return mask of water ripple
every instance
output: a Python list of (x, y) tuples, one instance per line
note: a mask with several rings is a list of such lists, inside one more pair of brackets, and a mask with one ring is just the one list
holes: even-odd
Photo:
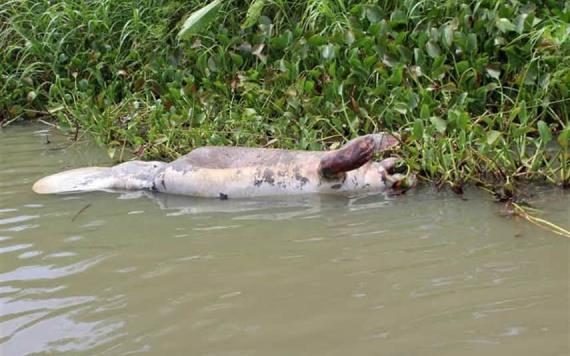
[(33, 246), (33, 244), (16, 244), (18, 245), (13, 245), (4, 247), (0, 247), (0, 254), (16, 251), (17, 251), (29, 248)]
[(82, 272), (98, 264), (109, 257), (109, 256), (100, 255), (77, 263), (61, 267), (53, 265), (43, 265), (21, 266), (12, 271), (0, 274), (0, 283), (19, 281), (44, 280), (49, 279), (55, 279), (71, 275)]
[(40, 216), (36, 215), (22, 215), (10, 218), (0, 219), (0, 225), (12, 224), (17, 223), (28, 221), (34, 219), (36, 219)]

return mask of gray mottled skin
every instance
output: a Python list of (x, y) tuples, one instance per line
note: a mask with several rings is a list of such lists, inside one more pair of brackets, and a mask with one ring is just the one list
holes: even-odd
[[(373, 151), (380, 151), (398, 144), (393, 137), (385, 134), (363, 136), (352, 141), (339, 150), (326, 152), (317, 152), (255, 148), (227, 147), (204, 147), (196, 149), (171, 163), (134, 161), (126, 162), (110, 168), (102, 167), (82, 168), (63, 172), (43, 178), (34, 184), (34, 191), (41, 194), (115, 189), (120, 190), (148, 190), (185, 195), (222, 198), (298, 194), (319, 192), (324, 193), (348, 192), (365, 190), (382, 191), (395, 187), (400, 188), (399, 184), (405, 177), (390, 174), (396, 159), (390, 158), (381, 162), (371, 162)], [(344, 170), (326, 177), (322, 173), (321, 165), (325, 162), (332, 162), (332, 167), (346, 167), (346, 161), (351, 162), (358, 158), (357, 167)]]

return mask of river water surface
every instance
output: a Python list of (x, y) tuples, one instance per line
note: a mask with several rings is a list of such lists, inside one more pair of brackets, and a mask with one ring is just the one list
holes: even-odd
[[(71, 145), (68, 139), (41, 126), (13, 126), (0, 132), (0, 355), (44, 353), (123, 355), (142, 352), (165, 355), (569, 355), (569, 241), (516, 219), (500, 216), (501, 208), (478, 190), (468, 190), (464, 200), (450, 193), (421, 188), (401, 197), (372, 196), (356, 197), (311, 196), (292, 198), (220, 201), (135, 193), (98, 193), (40, 196), (31, 192), (31, 185), (39, 177), (69, 168), (111, 163), (103, 150), (85, 141)], [(558, 189), (543, 189), (531, 199), (551, 221), (568, 226), (570, 194)]]

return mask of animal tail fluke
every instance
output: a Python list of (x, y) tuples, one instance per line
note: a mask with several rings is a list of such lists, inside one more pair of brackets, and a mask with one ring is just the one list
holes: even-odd
[(116, 179), (114, 179), (110, 173), (113, 168), (105, 167), (90, 167), (74, 169), (51, 175), (36, 181), (32, 188), (35, 193), (42, 194), (50, 194), (70, 192), (80, 192), (101, 190), (108, 189), (112, 189)]
[(93, 167), (73, 169), (45, 177), (37, 181), (32, 187), (33, 191), (39, 194), (47, 194), (98, 191), (103, 190), (129, 190), (152, 189), (154, 182), (154, 178), (159, 171), (164, 167), (165, 163), (161, 162), (153, 162), (131, 161), (112, 167)]

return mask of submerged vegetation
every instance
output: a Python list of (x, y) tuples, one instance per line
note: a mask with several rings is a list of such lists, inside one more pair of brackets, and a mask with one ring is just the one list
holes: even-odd
[(211, 2), (170, 0), (60, 0), (5, 0), (0, 6), (0, 120), (4, 125), (21, 118), (50, 120), (66, 131), (86, 130), (110, 147), (109, 152), (118, 160), (126, 147), (142, 158), (172, 158), (204, 144), (319, 149), (333, 148), (354, 136), (384, 130), (400, 132), (403, 142), (401, 154), (411, 170), (420, 172), (422, 177), (460, 192), (465, 183), (480, 184), (508, 196), (518, 182), (536, 180), (566, 186), (570, 185), (570, 160), (568, 148), (570, 137), (570, 1), (481, 0), (466, 2), (446, 0), (345, 1), (341, 0), (289, 0), (215, 1)]

